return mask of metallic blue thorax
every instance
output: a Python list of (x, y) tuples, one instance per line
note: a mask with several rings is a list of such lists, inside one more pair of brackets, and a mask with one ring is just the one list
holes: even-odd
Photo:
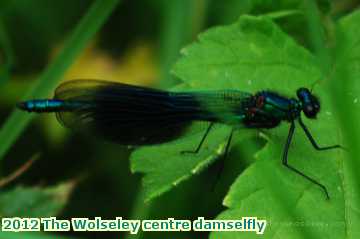
[(299, 101), (295, 99), (286, 98), (276, 93), (268, 91), (263, 91), (254, 95), (251, 100), (247, 107), (246, 117), (243, 121), (246, 127), (253, 128), (271, 128), (275, 127), (280, 124), (281, 121), (291, 121), (299, 117), (301, 110), (301, 105)]
[(258, 93), (257, 97), (263, 97), (264, 101), (262, 106), (260, 106), (263, 110), (267, 112), (276, 118), (283, 120), (290, 121), (297, 118), (300, 114), (301, 110), (301, 106), (300, 102), (296, 99), (293, 98), (289, 99), (272, 92), (263, 92), (259, 94)]

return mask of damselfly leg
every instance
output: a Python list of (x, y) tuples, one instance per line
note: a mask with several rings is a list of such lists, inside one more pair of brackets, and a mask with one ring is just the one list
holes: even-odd
[[(233, 133), (235, 129), (233, 128), (230, 133), (226, 143), (225, 149), (222, 160), (220, 161), (220, 165), (217, 173), (215, 183), (213, 184), (212, 191), (215, 189), (216, 185), (219, 180), (223, 170), (224, 169), (225, 161), (228, 155), (232, 139), (233, 135)], [(205, 132), (200, 142), (196, 148), (195, 150), (189, 151), (181, 151), (181, 153), (184, 153), (197, 154), (199, 151), (214, 124), (215, 123), (211, 122)]]
[(340, 145), (336, 145), (326, 146), (321, 147), (317, 144), (315, 140), (306, 126), (303, 122), (300, 116), (298, 119), (298, 121), (300, 125), (304, 131), (307, 137), (315, 149), (320, 151), (325, 150), (329, 150), (339, 148), (344, 148)]
[(233, 135), (235, 129), (233, 128), (232, 128), (230, 133), (226, 144), (225, 149), (222, 160), (221, 159), (220, 163), (216, 178), (215, 183), (212, 189), (213, 191), (215, 188), (217, 183), (219, 182), (220, 178), (225, 166), (225, 162), (229, 153), (231, 143)]
[(327, 200), (328, 199), (330, 199), (327, 188), (325, 186), (314, 179), (306, 175), (302, 172), (299, 170), (288, 164), (288, 153), (291, 143), (295, 129), (295, 125), (294, 121), (292, 121), (290, 127), (286, 143), (284, 149), (282, 162), (284, 166), (285, 166), (292, 171), (303, 177), (313, 183), (317, 185), (325, 192)]
[(196, 148), (195, 150), (191, 150), (181, 151), (181, 153), (185, 153), (196, 154), (198, 153), (202, 145), (211, 129), (214, 124), (215, 123), (211, 122), (205, 132), (200, 142)]

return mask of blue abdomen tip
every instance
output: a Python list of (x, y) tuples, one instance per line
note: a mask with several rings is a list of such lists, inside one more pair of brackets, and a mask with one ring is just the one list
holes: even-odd
[(31, 100), (18, 103), (17, 107), (25, 111), (32, 112), (55, 112), (64, 110), (64, 108), (65, 104), (63, 100), (51, 99), (42, 99), (38, 100)]

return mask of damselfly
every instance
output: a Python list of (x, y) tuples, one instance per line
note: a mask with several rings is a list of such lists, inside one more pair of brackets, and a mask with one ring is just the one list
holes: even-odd
[(118, 83), (95, 80), (74, 80), (62, 84), (57, 88), (53, 99), (30, 100), (17, 104), (20, 109), (30, 112), (55, 112), (58, 120), (67, 127), (74, 129), (84, 128), (106, 139), (125, 145), (143, 145), (158, 144), (175, 139), (180, 136), (193, 121), (209, 121), (209, 125), (195, 150), (183, 152), (192, 153), (198, 153), (204, 141), (214, 123), (221, 123), (234, 126), (228, 138), (224, 155), (227, 154), (234, 130), (241, 126), (249, 128), (273, 128), (277, 126), (283, 121), (289, 122), (290, 126), (282, 157), (282, 162), (287, 168), (320, 187), (329, 199), (327, 188), (316, 180), (288, 164), (288, 153), (295, 129), (295, 120), (299, 123), (313, 147), (317, 150), (327, 150), (342, 147), (338, 145), (319, 147), (300, 116), (302, 111), (307, 118), (314, 119), (320, 110), (319, 100), (307, 88), (299, 88), (296, 93), (298, 98), (288, 98), (271, 91), (262, 91), (252, 94), (235, 90), (172, 92)]

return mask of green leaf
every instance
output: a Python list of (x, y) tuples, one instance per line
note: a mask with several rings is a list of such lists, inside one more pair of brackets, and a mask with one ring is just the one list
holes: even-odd
[[(199, 90), (220, 89), (236, 89), (248, 92), (253, 92), (269, 88), (293, 95), (299, 85), (309, 85), (320, 77), (320, 73), (317, 67), (313, 65), (314, 59), (306, 50), (298, 46), (292, 39), (287, 36), (267, 18), (258, 18), (245, 16), (238, 23), (228, 26), (214, 28), (199, 36), (199, 41), (181, 51), (184, 56), (179, 60), (174, 69), (174, 74), (181, 79), (190, 88)], [(166, 144), (160, 146), (144, 147), (134, 152), (131, 157), (133, 171), (146, 174), (144, 180), (146, 199), (150, 199), (161, 194), (192, 174), (198, 171), (199, 165), (207, 165), (221, 153), (230, 130), (223, 126), (212, 131), (199, 155), (181, 155), (181, 151), (195, 148), (201, 138), (203, 132)], [(246, 136), (246, 130), (242, 130)], [(281, 80), (281, 84), (277, 83)]]
[[(233, 89), (249, 92), (270, 89), (291, 97), (296, 97), (295, 91), (300, 87), (311, 87), (317, 82), (314, 92), (321, 100), (322, 110), (316, 120), (303, 119), (319, 145), (341, 144), (341, 133), (335, 122), (330, 99), (322, 84), (324, 77), (314, 56), (288, 36), (267, 17), (242, 16), (236, 24), (213, 28), (200, 35), (198, 41), (181, 51), (183, 55), (174, 68), (174, 74), (181, 79), (190, 88), (199, 90), (222, 89)], [(306, 236), (337, 238), (345, 233), (345, 215), (343, 175), (343, 151), (337, 150), (319, 152), (314, 149), (299, 126), (296, 128), (295, 135), (289, 154), (290, 164), (327, 186), (331, 197), (330, 201), (326, 200), (324, 192), (320, 188), (283, 167), (280, 160), (290, 124), (284, 123), (272, 130), (262, 130), (264, 138), (268, 140), (267, 145), (258, 153), (256, 162), (243, 172), (233, 185), (223, 204), (229, 208), (218, 217), (236, 219), (246, 216), (264, 217), (269, 223), (265, 232), (266, 237), (288, 238), (289, 233), (295, 238), (302, 238)], [(166, 144), (159, 147), (151, 147), (151, 151), (136, 151), (133, 157), (134, 171), (145, 173), (144, 185), (150, 198), (172, 187), (170, 181), (175, 182), (170, 176), (175, 173), (179, 179), (188, 170), (187, 177), (191, 174), (189, 163), (212, 162), (206, 161), (206, 157), (194, 158), (189, 162), (181, 156), (172, 156), (173, 148)], [(257, 235), (249, 233), (217, 233), (210, 234), (212, 238), (247, 238)], [(224, 139), (217, 141), (219, 137), (208, 139), (208, 148), (215, 150), (224, 145)], [(182, 142), (191, 145), (191, 138)], [(179, 146), (178, 152), (185, 149)], [(316, 223), (321, 226), (310, 226)]]
[(142, 147), (134, 152), (131, 156), (131, 167), (133, 172), (137, 172), (146, 173), (143, 179), (145, 190), (145, 200), (149, 200), (167, 191), (189, 177), (193, 174), (196, 174), (218, 157), (222, 152), (226, 143), (226, 140), (230, 132), (230, 128), (222, 125), (216, 125), (209, 135), (207, 139), (204, 143), (201, 150), (197, 154), (185, 153), (181, 153), (182, 151), (194, 149), (200, 141), (204, 133), (196, 126), (192, 127), (190, 135), (168, 143), (157, 146)]
[[(224, 201), (224, 205), (230, 208), (217, 217), (222, 219), (227, 218), (238, 219), (244, 216), (254, 216), (266, 219), (268, 223), (264, 236), (268, 238), (302, 238), (311, 236), (315, 238), (339, 238), (346, 237), (346, 229), (350, 223), (345, 206), (344, 192), (346, 187), (343, 180), (344, 175), (344, 152), (340, 150), (321, 152), (315, 151), (302, 131), (298, 126), (289, 154), (289, 163), (327, 186), (331, 198), (328, 202), (320, 188), (288, 170), (281, 165), (281, 156), (288, 130), (288, 124), (282, 124), (281, 126), (265, 132), (268, 143), (265, 148), (258, 153), (256, 162), (244, 171), (232, 186)], [(293, 95), (296, 89), (303, 86), (309, 87), (317, 80), (323, 79), (319, 68), (310, 54), (283, 34), (273, 32), (278, 32), (276, 26), (265, 19), (241, 18), (237, 26), (252, 26), (250, 31), (246, 32), (246, 41), (249, 45), (238, 51), (238, 63), (247, 58), (249, 62), (255, 58), (253, 53), (249, 56), (249, 52), (255, 52), (250, 48), (261, 49), (268, 54), (263, 54), (252, 67), (253, 77), (248, 69), (243, 65), (242, 79), (252, 80), (254, 86), (266, 89), (273, 89)], [(335, 121), (329, 96), (319, 81), (314, 90), (321, 100), (322, 111), (316, 121), (304, 119), (319, 145), (341, 144), (341, 132)], [(258, 237), (254, 233), (224, 233), (216, 232), (211, 234), (211, 238), (247, 238)], [(239, 80), (238, 88), (248, 88), (245, 81)], [(264, 29), (267, 24), (267, 38), (263, 41)], [(239, 43), (234, 43), (227, 41), (228, 49)], [(278, 67), (282, 57), (284, 68)], [(240, 30), (238, 34), (239, 39), (244, 31)], [(287, 45), (283, 42), (292, 42)], [(224, 47), (223, 51), (225, 56), (226, 52)], [(221, 38), (216, 38), (215, 43)], [(230, 39), (229, 34), (226, 39)], [(197, 51), (196, 55), (201, 55)]]
[(356, 31), (360, 18), (360, 11), (356, 11), (345, 17), (339, 21), (338, 28), (337, 43), (342, 44), (336, 48), (337, 57), (335, 62), (333, 78), (330, 87), (333, 94), (333, 100), (341, 128), (343, 129), (346, 146), (350, 152), (344, 160), (344, 187), (346, 187), (345, 196), (346, 207), (345, 214), (346, 237), (351, 238), (360, 238), (360, 231), (358, 226), (360, 223), (360, 177), (358, 171), (360, 164), (358, 157), (360, 153), (360, 129), (358, 126), (360, 118), (360, 86), (359, 82), (360, 72), (360, 33)]
[(269, 18), (259, 17), (244, 16), (235, 24), (211, 29), (199, 36), (199, 41), (182, 50), (183, 58), (179, 60), (174, 69), (174, 74), (180, 78), (192, 88), (197, 89), (234, 89), (249, 92), (253, 92), (266, 89), (270, 89), (278, 91), (284, 94), (293, 95), (300, 84), (309, 86), (315, 81), (321, 79), (321, 73), (315, 63), (315, 59), (308, 51), (297, 44), (289, 37), (282, 32)]
[(68, 182), (66, 183), (60, 184), (54, 187), (43, 188), (39, 187), (17, 187), (11, 190), (4, 192), (0, 193), (0, 217), (45, 217), (54, 216), (58, 214), (65, 206), (68, 200), (74, 186), (74, 182)]

